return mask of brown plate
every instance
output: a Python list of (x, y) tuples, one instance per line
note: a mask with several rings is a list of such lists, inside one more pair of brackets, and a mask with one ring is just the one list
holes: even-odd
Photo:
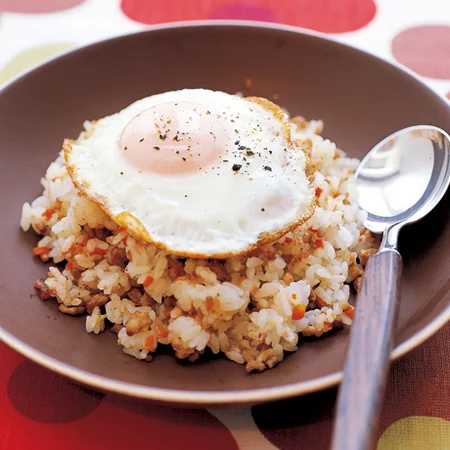
[[(57, 156), (63, 137), (77, 137), (84, 119), (98, 118), (117, 111), (139, 98), (164, 91), (199, 87), (234, 92), (244, 90), (246, 77), (253, 81), (249, 94), (269, 97), (279, 95), (279, 102), (294, 114), (325, 119), (325, 134), (353, 156), (361, 158), (375, 143), (397, 129), (416, 124), (431, 124), (450, 130), (450, 105), (409, 73), (359, 50), (292, 28), (246, 23), (220, 23), (167, 25), (136, 34), (115, 38), (73, 51), (38, 67), (12, 82), (0, 91), (0, 128), (2, 213), (0, 223), (1, 247), (0, 258), (0, 338), (10, 346), (31, 359), (61, 374), (97, 388), (167, 403), (188, 405), (223, 405), (264, 402), (322, 389), (339, 382), (348, 338), (348, 330), (301, 344), (297, 353), (289, 355), (278, 367), (260, 374), (247, 375), (243, 367), (221, 358), (206, 358), (194, 364), (179, 363), (170, 355), (162, 355), (149, 365), (123, 354), (111, 332), (97, 336), (85, 333), (84, 318), (72, 318), (59, 313), (55, 303), (40, 301), (34, 294), (33, 281), (46, 275), (47, 267), (32, 257), (31, 249), (39, 239), (32, 232), (24, 233), (19, 229), (21, 206), (41, 193), (39, 181), (49, 163)], [(439, 329), (450, 317), (450, 257), (449, 194), (425, 220), (401, 232), (401, 250), (405, 261), (401, 302), (394, 357), (398, 357), (415, 347)]]

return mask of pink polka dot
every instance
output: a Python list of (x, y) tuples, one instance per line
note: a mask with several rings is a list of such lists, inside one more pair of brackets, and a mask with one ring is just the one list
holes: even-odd
[(72, 8), (84, 2), (86, 0), (0, 0), (0, 12), (6, 12), (27, 13), (31, 14), (36, 13), (48, 13), (60, 11)]
[(275, 14), (271, 9), (258, 5), (231, 4), (229, 5), (225, 5), (216, 9), (211, 16), (212, 19), (228, 19), (251, 20), (270, 22), (276, 22), (277, 18)]
[(407, 29), (398, 34), (393, 40), (392, 45), (392, 52), (394, 56), (398, 61), (416, 72), (420, 75), (437, 79), (450, 79), (450, 26), (438, 25), (426, 25)]
[(332, 33), (348, 32), (362, 28), (372, 20), (376, 12), (376, 7), (373, 0), (323, 0), (319, 1), (305, 0), (240, 0), (218, 0), (207, 2), (203, 0), (192, 0), (188, 2), (169, 2), (165, 0), (122, 0), (121, 6), (123, 11), (130, 19), (147, 24), (152, 24), (171, 21), (194, 20), (211, 18), (220, 19), (243, 19), (271, 21)]

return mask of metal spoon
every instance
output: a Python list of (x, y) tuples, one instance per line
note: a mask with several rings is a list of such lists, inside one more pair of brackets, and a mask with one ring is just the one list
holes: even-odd
[(399, 131), (383, 140), (364, 158), (356, 172), (356, 182), (361, 208), (368, 213), (364, 226), (374, 233), (384, 233), (378, 253), (370, 258), (366, 267), (362, 285), (357, 300), (357, 304), (344, 371), (343, 381), (340, 388), (332, 444), (332, 450), (364, 450), (374, 448), (378, 422), (388, 372), (393, 333), (399, 297), (402, 260), (397, 248), (397, 240), (399, 232), (403, 226), (419, 220), (432, 210), (444, 195), (449, 185), (450, 177), (450, 136), (434, 126), (414, 126)]

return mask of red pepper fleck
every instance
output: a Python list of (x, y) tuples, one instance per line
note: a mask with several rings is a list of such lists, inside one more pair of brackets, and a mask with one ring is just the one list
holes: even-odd
[(143, 284), (144, 288), (145, 287), (151, 286), (149, 285), (154, 281), (152, 277), (151, 276), (147, 276), (144, 281)]
[(106, 254), (106, 250), (105, 250), (101, 248), (96, 247), (91, 253), (90, 251), (90, 256), (97, 255), (104, 256)]
[(322, 189), (318, 187), (317, 189), (316, 187), (315, 194), (318, 198), (319, 196), (320, 198), (320, 196), (323, 191)]
[(164, 338), (166, 338), (167, 337), (169, 333), (167, 329), (159, 325), (158, 324), (155, 328), (155, 333), (156, 331), (157, 336)]
[(55, 212), (55, 209), (53, 208), (47, 208), (42, 214), (43, 217), (48, 220), (52, 217)]
[(50, 248), (46, 247), (35, 247), (33, 250), (33, 254), (37, 256), (40, 255), (44, 255), (48, 254), (51, 250)]
[(316, 298), (316, 303), (319, 308), (323, 308), (323, 307), (328, 305), (324, 300), (319, 297)]
[(316, 249), (317, 248), (322, 248), (323, 250), (324, 246), (324, 243), (322, 239), (316, 239), (314, 243)]
[(306, 307), (303, 305), (295, 305), (293, 309), (292, 318), (294, 320), (301, 320), (304, 316)]
[(348, 316), (351, 319), (353, 319), (355, 311), (355, 308), (353, 306), (349, 305), (349, 306), (346, 310), (345, 308), (344, 314)]
[(152, 335), (148, 335), (150, 336), (147, 336), (144, 342), (144, 347), (147, 348), (151, 349), (153, 347), (155, 339), (154, 338)]

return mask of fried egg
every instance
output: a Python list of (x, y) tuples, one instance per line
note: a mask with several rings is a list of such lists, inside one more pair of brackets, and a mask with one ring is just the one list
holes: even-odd
[(223, 258), (248, 252), (259, 245), (272, 242), (311, 217), (314, 205), (314, 192), (305, 173), (307, 155), (290, 140), (291, 125), (286, 114), (278, 106), (263, 98), (251, 97), (245, 98), (223, 92), (200, 89), (186, 89), (151, 96), (137, 101), (119, 112), (94, 122), (76, 141), (66, 139), (63, 146), (68, 171), (74, 183), (86, 196), (99, 204), (115, 222), (143, 240), (177, 255), (204, 258)]

